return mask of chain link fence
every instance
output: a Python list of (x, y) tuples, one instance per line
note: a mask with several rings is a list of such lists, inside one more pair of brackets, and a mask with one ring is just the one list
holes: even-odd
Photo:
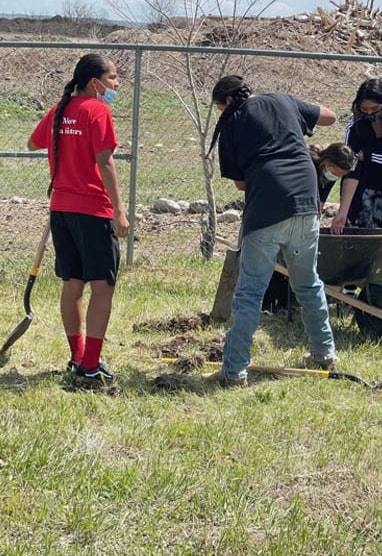
[[(133, 231), (126, 246), (127, 262), (141, 260), (152, 263), (157, 255), (190, 256), (200, 255), (200, 236), (208, 217), (206, 185), (202, 154), (208, 145), (218, 114), (210, 105), (211, 89), (222, 73), (243, 74), (258, 93), (274, 91), (291, 94), (334, 109), (339, 117), (337, 123), (329, 129), (319, 130), (313, 140), (318, 143), (342, 140), (353, 97), (360, 84), (368, 75), (378, 75), (382, 59), (378, 57), (294, 52), (133, 44), (49, 42), (37, 43), (3, 41), (0, 45), (0, 53), (3, 75), (0, 85), (0, 212), (2, 251), (12, 253), (16, 247), (25, 254), (34, 250), (48, 212), (46, 193), (49, 182), (47, 160), (44, 153), (27, 153), (26, 148), (27, 139), (38, 120), (61, 95), (65, 84), (70, 79), (77, 60), (88, 51), (100, 50), (116, 62), (120, 78), (120, 90), (112, 111), (120, 144), (116, 154), (117, 168)], [(230, 181), (220, 179), (217, 168), (212, 181), (217, 211), (216, 232), (234, 243), (237, 239), (243, 198)], [(158, 202), (161, 198), (172, 201), (165, 210)], [(225, 252), (225, 246), (216, 243), (215, 252)], [(228, 215), (221, 215), (232, 208)]]

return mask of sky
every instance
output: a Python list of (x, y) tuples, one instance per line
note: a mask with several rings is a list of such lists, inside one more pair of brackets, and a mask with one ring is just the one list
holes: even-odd
[[(10, 14), (41, 15), (52, 16), (58, 14), (62, 14), (62, 0), (0, 0), (0, 14)], [(327, 11), (335, 9), (330, 0), (278, 0), (262, 14), (265, 17), (286, 16), (305, 12), (310, 13), (314, 13), (318, 5)], [(88, 6), (93, 4), (97, 13), (101, 12), (110, 19), (119, 19), (102, 0), (83, 0)], [(258, 4), (259, 8), (264, 7), (270, 2), (265, 0), (258, 0)], [(374, 7), (382, 7), (382, 1), (374, 1)], [(232, 0), (220, 0), (221, 4), (225, 3), (228, 7)], [(74, 6), (76, 1), (81, 3), (81, 0), (72, 0)], [(336, 0), (336, 3), (341, 4), (341, 1)]]

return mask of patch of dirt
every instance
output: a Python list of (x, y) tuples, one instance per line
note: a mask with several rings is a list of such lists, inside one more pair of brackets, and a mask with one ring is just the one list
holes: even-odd
[(17, 197), (9, 199), (0, 199), (0, 253), (7, 254), (17, 253), (18, 257), (37, 252), (38, 243), (49, 215), (48, 207), (48, 203), (36, 200), (28, 200)]
[(199, 313), (188, 317), (174, 317), (164, 321), (158, 320), (153, 320), (143, 321), (140, 323), (133, 325), (133, 331), (137, 332), (155, 330), (153, 331), (168, 332), (185, 332), (191, 330), (203, 329), (207, 327), (211, 324), (211, 318), (209, 314), (203, 313)]
[(164, 363), (173, 364), (180, 368), (192, 369), (202, 365), (208, 362), (221, 362), (223, 358), (224, 335), (223, 334), (207, 339), (203, 339), (199, 338), (193, 334), (184, 334), (171, 338), (171, 340), (164, 343), (152, 343), (147, 344), (142, 341), (136, 342), (133, 347), (148, 351), (151, 358), (161, 358)]
[[(35, 254), (47, 220), (49, 216), (48, 201), (22, 199), (16, 196), (10, 199), (0, 199), (0, 254), (11, 256), (14, 252), (19, 257), (27, 256), (29, 258)], [(154, 213), (148, 208), (140, 208), (140, 218), (136, 221), (135, 240), (135, 256), (140, 255), (141, 259), (145, 261), (152, 266), (155, 260), (155, 256), (169, 250), (179, 252), (180, 247), (170, 245), (168, 232), (170, 228), (178, 231), (187, 230), (187, 252), (194, 253), (200, 253), (200, 222), (195, 219), (195, 215), (189, 213), (173, 214), (169, 213), (159, 214)], [(209, 315), (199, 314), (192, 317), (182, 318), (178, 317), (165, 322), (154, 322), (148, 321), (137, 324), (137, 329), (152, 329), (162, 331), (186, 332), (190, 330), (203, 329), (210, 325)], [(234, 244), (238, 241), (239, 223), (219, 223), (217, 231), (219, 236), (225, 238), (229, 243)], [(331, 222), (338, 209), (338, 204), (328, 203), (321, 217), (321, 227), (330, 227)], [(228, 246), (217, 241), (214, 248), (214, 253), (224, 256)], [(50, 240), (47, 245), (47, 249), (54, 249)]]

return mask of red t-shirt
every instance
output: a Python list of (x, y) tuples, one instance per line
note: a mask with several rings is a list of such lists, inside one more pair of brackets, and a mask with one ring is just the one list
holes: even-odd
[[(55, 211), (74, 212), (109, 218), (113, 218), (113, 210), (109, 196), (104, 186), (96, 161), (96, 154), (108, 149), (113, 152), (117, 144), (110, 108), (95, 98), (84, 96), (72, 97), (65, 109), (60, 129), (58, 153), (58, 166), (51, 198), (50, 209)], [(32, 143), (41, 149), (47, 149), (51, 175), (53, 174), (53, 121), (56, 104), (43, 118), (37, 125), (31, 136)]]

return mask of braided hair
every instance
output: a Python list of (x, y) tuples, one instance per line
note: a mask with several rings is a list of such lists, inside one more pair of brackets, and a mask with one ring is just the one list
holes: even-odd
[(209, 150), (206, 156), (208, 158), (216, 143), (219, 135), (224, 125), (249, 97), (251, 96), (252, 92), (251, 88), (246, 84), (241, 76), (233, 75), (229, 75), (220, 79), (213, 88), (212, 95), (212, 99), (214, 103), (227, 104), (227, 98), (230, 97), (232, 99), (230, 103), (222, 113), (215, 127), (212, 138)]
[(53, 188), (53, 184), (58, 172), (60, 126), (61, 126), (64, 111), (69, 102), (74, 92), (80, 92), (85, 89), (90, 79), (94, 77), (99, 78), (107, 71), (108, 59), (101, 55), (94, 53), (83, 55), (77, 63), (72, 78), (65, 86), (63, 94), (56, 108), (53, 121), (53, 169), (50, 183), (47, 194), (49, 198)]

